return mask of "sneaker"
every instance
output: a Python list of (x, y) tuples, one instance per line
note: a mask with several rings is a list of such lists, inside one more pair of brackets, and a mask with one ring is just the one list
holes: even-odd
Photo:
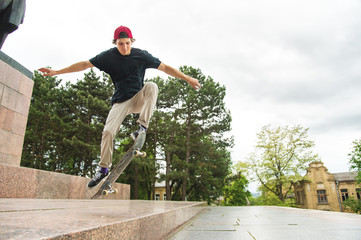
[(92, 188), (93, 187), (94, 187), (99, 184), (99, 182), (107, 176), (109, 175), (109, 171), (105, 174), (101, 173), (103, 172), (98, 171), (93, 178), (88, 184), (88, 187)]
[(137, 137), (138, 137), (140, 133), (148, 131), (147, 130), (147, 128), (143, 127), (145, 126), (140, 125), (140, 128), (136, 131), (131, 134), (131, 138), (135, 141)]

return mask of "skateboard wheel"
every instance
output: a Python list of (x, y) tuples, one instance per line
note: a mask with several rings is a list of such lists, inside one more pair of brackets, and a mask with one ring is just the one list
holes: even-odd
[(146, 152), (141, 152), (137, 150), (133, 150), (135, 151), (133, 153), (135, 157), (138, 157), (139, 156), (143, 158), (144, 157), (146, 157)]
[(106, 190), (103, 190), (102, 193), (103, 196), (106, 196), (110, 193)]

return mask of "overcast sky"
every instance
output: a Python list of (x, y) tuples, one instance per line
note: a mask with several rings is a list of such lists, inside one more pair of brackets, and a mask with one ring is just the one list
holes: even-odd
[[(7, 38), (1, 50), (32, 71), (44, 66), (50, 66), (54, 69), (62, 68), (81, 60), (87, 60), (104, 50), (114, 47), (111, 42), (115, 28), (121, 25), (129, 26), (136, 40), (134, 47), (145, 49), (165, 63), (177, 68), (184, 65), (200, 68), (205, 75), (227, 87), (226, 105), (232, 115), (232, 133), (235, 138), (235, 146), (232, 152), (232, 161), (244, 160), (254, 149), (257, 134), (263, 126), (270, 124), (274, 127), (299, 124), (309, 129), (309, 139), (315, 141), (315, 150), (331, 173), (349, 171), (348, 156), (353, 141), (361, 137), (361, 0), (305, 0), (301, 1), (287, 0), (226, 0), (222, 1), (208, 0), (134, 0), (130, 1), (110, 0), (63, 0), (59, 1), (39, 0), (28, 1), (24, 24)], [(70, 82), (82, 77), (84, 73), (63, 75), (59, 77)], [(165, 76), (156, 70), (149, 70), (146, 77)]]

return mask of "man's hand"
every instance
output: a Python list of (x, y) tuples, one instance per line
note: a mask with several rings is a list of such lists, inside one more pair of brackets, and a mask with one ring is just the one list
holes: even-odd
[(195, 90), (199, 90), (201, 87), (201, 86), (198, 80), (194, 78), (190, 77), (186, 79), (188, 80), (187, 81)]
[(43, 76), (52, 76), (57, 75), (57, 71), (47, 68), (42, 68), (38, 69), (38, 70), (43, 73)]

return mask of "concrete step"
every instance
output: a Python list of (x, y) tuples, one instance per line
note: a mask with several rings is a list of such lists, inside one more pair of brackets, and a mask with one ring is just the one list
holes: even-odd
[(80, 200), (76, 199), (72, 200), (48, 199), (0, 199), (0, 239), (110, 239), (166, 239), (185, 223), (205, 210), (206, 203), (202, 202), (149, 201), (137, 200)]
[[(25, 198), (48, 199), (90, 199), (96, 192), (100, 186), (90, 189), (86, 187), (91, 178), (76, 176), (53, 172), (4, 164), (0, 163), (0, 198)], [(114, 183), (112, 187), (118, 189), (118, 194), (112, 194), (105, 199), (122, 200), (130, 200), (130, 185), (118, 183)], [(105, 198), (101, 195), (100, 198)]]

